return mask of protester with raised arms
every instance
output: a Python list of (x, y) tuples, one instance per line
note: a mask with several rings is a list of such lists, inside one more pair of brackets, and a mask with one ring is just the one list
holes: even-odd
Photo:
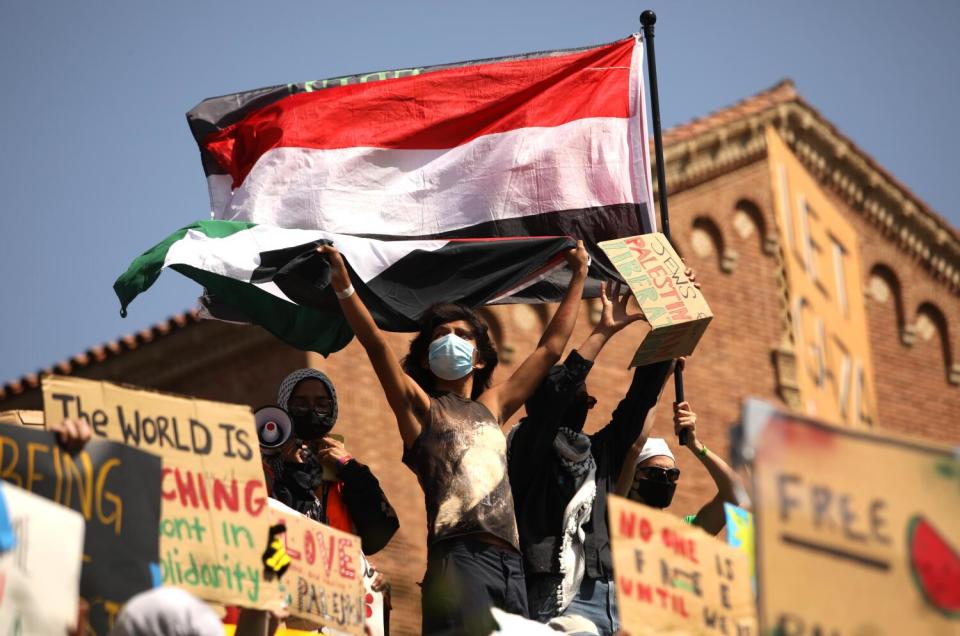
[(317, 251), (328, 256), (332, 271), (332, 285), (351, 328), (366, 351), (396, 418), (404, 449), (404, 462), (416, 473), (424, 493), (428, 525), (428, 556), (422, 599), (424, 634), (489, 634), (496, 626), (489, 608), (493, 606), (517, 614), (527, 614), (527, 600), (512, 495), (506, 469), (506, 440), (500, 428), (533, 392), (552, 366), (560, 359), (575, 324), (587, 270), (587, 255), (581, 241), (566, 257), (574, 273), (565, 296), (534, 351), (505, 382), (491, 387), (491, 375), (499, 360), (485, 325), (470, 309), (461, 305), (439, 305), (428, 311), (403, 363), (394, 355), (380, 329), (354, 290), (342, 257), (334, 246), (320, 246)]
[[(741, 479), (732, 468), (698, 439), (696, 432), (697, 415), (687, 402), (674, 403), (674, 431), (677, 435), (686, 430), (686, 446), (708, 471), (717, 487), (717, 494), (699, 509), (696, 514), (684, 516), (684, 520), (703, 529), (713, 535), (719, 534), (726, 524), (724, 503), (731, 503), (746, 508), (750, 508), (750, 501)], [(680, 478), (680, 471), (668, 443), (662, 438), (640, 438), (633, 446), (624, 463), (617, 488), (618, 494), (652, 507), (664, 509), (670, 506)]]
[(585, 380), (598, 354), (611, 337), (632, 323), (643, 319), (643, 313), (628, 311), (631, 294), (618, 283), (601, 286), (601, 318), (590, 335), (561, 365), (553, 368), (526, 404), (527, 416), (509, 433), (509, 472), (513, 488), (527, 580), (530, 617), (558, 628), (580, 630), (577, 625), (587, 619), (598, 634), (611, 634), (619, 630), (606, 510), (606, 495), (614, 489), (623, 460), (635, 439), (640, 435), (649, 411), (655, 404), (671, 369), (670, 361), (637, 368), (627, 394), (615, 410), (608, 425), (591, 436), (582, 433), (589, 411), (597, 402), (588, 392)]

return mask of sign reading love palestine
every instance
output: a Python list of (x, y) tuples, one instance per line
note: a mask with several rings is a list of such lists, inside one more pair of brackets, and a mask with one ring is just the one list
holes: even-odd
[(95, 437), (117, 441), (153, 453), (161, 458), (160, 572), (163, 584), (181, 586), (204, 600), (230, 605), (268, 609), (276, 606), (275, 590), (264, 585), (261, 558), (269, 537), (266, 489), (253, 416), (248, 407), (168, 395), (89, 380), (53, 376), (44, 378), (42, 386), (47, 423), (84, 416), (91, 425)]
[(364, 632), (365, 609), (363, 580), (364, 566), (359, 537), (327, 526), (308, 518), (274, 499), (269, 499), (269, 512), (271, 525), (282, 525), (286, 528), (281, 537), (283, 547), (282, 554), (289, 558), (289, 566), (280, 577), (279, 586), (292, 615), (337, 631), (362, 636)]
[(642, 366), (691, 354), (705, 331), (713, 315), (702, 294), (686, 276), (683, 262), (662, 233), (653, 233), (601, 242), (599, 246), (631, 289), (651, 328), (636, 352), (630, 366)]
[(747, 401), (744, 412), (744, 456), (753, 462), (757, 568), (763, 633), (802, 634), (960, 634), (960, 461), (949, 447), (835, 426), (777, 411), (763, 402)]
[(747, 560), (742, 553), (696, 527), (669, 513), (611, 495), (608, 500), (612, 554), (616, 580), (617, 601), (624, 629), (634, 636), (651, 634), (722, 634), (738, 636), (757, 636), (756, 615)]

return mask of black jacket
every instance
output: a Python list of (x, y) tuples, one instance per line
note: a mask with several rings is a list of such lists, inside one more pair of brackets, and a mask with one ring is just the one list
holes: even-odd
[[(574, 491), (574, 482), (561, 467), (552, 444), (559, 427), (572, 424), (564, 415), (580, 384), (584, 382), (593, 364), (572, 351), (558, 372), (551, 373), (538, 390), (539, 404), (548, 404), (550, 408), (538, 408), (535, 414), (524, 417), (511, 434), (508, 468), (514, 500), (526, 574), (559, 574), (558, 556), (561, 538), (561, 527), (564, 510)], [(626, 454), (640, 433), (648, 411), (655, 405), (670, 369), (668, 361), (637, 368), (629, 390), (614, 412), (608, 425), (591, 436), (591, 451), (597, 464), (595, 477), (597, 492), (590, 519), (584, 527), (586, 534), (585, 545), (586, 577), (599, 579), (613, 576), (606, 506), (607, 494), (614, 489)]]
[(340, 468), (338, 476), (343, 482), (343, 499), (357, 532), (361, 539), (363, 552), (367, 555), (374, 554), (386, 546), (399, 527), (398, 517), (381, 488), (378, 481), (367, 466), (352, 460)]

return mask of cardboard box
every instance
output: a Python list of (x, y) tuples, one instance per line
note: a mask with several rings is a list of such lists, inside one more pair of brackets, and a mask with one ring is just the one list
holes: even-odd
[(600, 247), (628, 285), (651, 326), (651, 330), (641, 343), (631, 363), (632, 368), (692, 354), (713, 315), (702, 294), (685, 275), (685, 266), (663, 233), (653, 233), (601, 242)]

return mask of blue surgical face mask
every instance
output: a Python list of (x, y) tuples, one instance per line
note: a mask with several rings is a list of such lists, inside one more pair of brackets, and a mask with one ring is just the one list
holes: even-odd
[(473, 370), (473, 356), (475, 348), (470, 342), (454, 334), (448, 334), (430, 342), (428, 360), (431, 371), (438, 377), (445, 380), (455, 380), (465, 377)]

